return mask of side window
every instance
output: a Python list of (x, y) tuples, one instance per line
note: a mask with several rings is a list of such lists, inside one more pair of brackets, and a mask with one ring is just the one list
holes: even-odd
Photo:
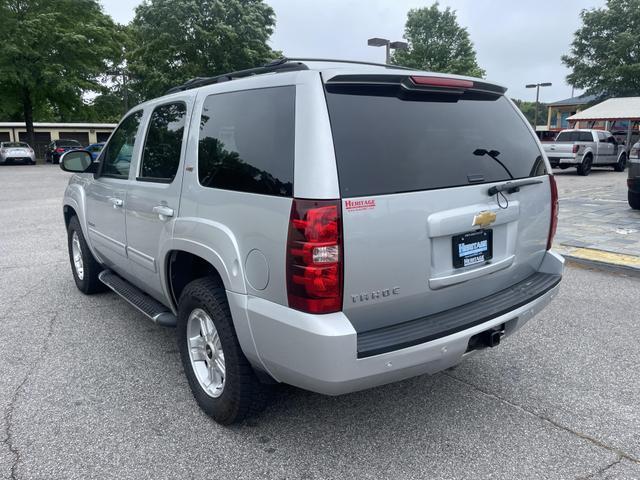
[(607, 142), (605, 133), (603, 132), (597, 131), (599, 142), (605, 143)]
[(101, 155), (102, 163), (101, 175), (118, 178), (128, 178), (131, 161), (136, 137), (142, 116), (142, 111), (137, 111), (125, 118), (113, 134), (107, 145), (105, 146)]
[(176, 175), (180, 159), (184, 131), (186, 112), (186, 106), (183, 102), (157, 106), (151, 115), (143, 152), (139, 180), (165, 182), (170, 183)]
[(205, 99), (200, 124), (198, 164), (198, 175), (201, 186), (269, 195), (291, 197), (293, 193), (293, 182), (295, 125), (294, 118), (295, 86), (285, 86), (211, 95)]

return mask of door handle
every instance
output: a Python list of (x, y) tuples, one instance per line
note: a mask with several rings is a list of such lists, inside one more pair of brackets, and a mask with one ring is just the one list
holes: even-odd
[(153, 212), (159, 215), (160, 219), (164, 219), (164, 217), (170, 217), (174, 216), (174, 210), (171, 208), (164, 205), (161, 205), (153, 207)]
[(112, 197), (111, 198), (110, 196), (109, 201), (113, 206), (113, 208), (122, 207), (124, 202), (123, 201), (123, 200), (118, 198)]

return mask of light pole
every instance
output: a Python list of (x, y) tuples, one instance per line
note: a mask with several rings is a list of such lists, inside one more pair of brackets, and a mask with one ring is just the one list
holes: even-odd
[(386, 57), (385, 63), (388, 64), (390, 63), (390, 50), (392, 49), (396, 50), (407, 49), (408, 47), (408, 42), (396, 41), (392, 42), (387, 39), (376, 37), (370, 38), (367, 42), (368, 46), (372, 46), (377, 47), (386, 46)]
[(532, 84), (528, 84), (527, 83), (526, 88), (536, 88), (536, 100), (535, 105), (534, 126), (534, 130), (538, 129), (537, 128), (538, 112), (539, 95), (539, 91), (540, 87), (545, 87), (552, 86), (552, 82), (545, 82), (543, 83)]

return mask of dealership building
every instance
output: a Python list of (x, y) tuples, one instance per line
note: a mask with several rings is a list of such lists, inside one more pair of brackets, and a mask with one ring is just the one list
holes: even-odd
[[(35, 151), (38, 159), (44, 158), (44, 152), (46, 147), (51, 141), (61, 139), (71, 139), (76, 140), (84, 146), (92, 143), (105, 142), (115, 128), (117, 124), (105, 123), (55, 123), (34, 123), (35, 139), (34, 145), (31, 145)], [(0, 142), (18, 141), (28, 142), (27, 137), (26, 127), (24, 122), (0, 122)]]

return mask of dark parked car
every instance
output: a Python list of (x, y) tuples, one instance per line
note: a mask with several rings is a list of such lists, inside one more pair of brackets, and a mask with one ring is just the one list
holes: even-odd
[(82, 145), (78, 141), (70, 139), (61, 139), (52, 141), (47, 147), (45, 154), (45, 162), (51, 162), (49, 163), (59, 164), (60, 156), (65, 152), (71, 150), (77, 149), (81, 149)]

